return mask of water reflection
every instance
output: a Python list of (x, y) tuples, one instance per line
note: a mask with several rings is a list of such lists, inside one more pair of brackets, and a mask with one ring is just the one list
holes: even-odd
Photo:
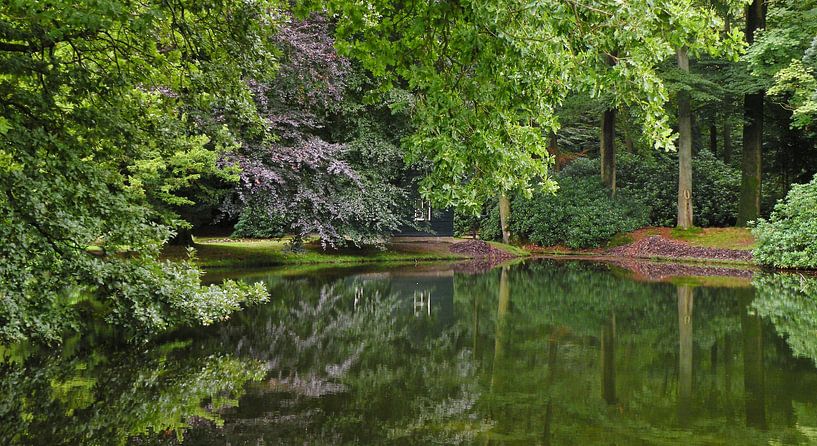
[(615, 268), (590, 263), (538, 261), (499, 268), (483, 274), (460, 274), (447, 267), (347, 270), (305, 275), (256, 274), (245, 279), (264, 282), (276, 298), (269, 304), (242, 312), (226, 323), (205, 329), (181, 331), (149, 347), (130, 348), (73, 340), (58, 352), (44, 352), (19, 346), (3, 348), (0, 369), (0, 444), (190, 444), (194, 445), (337, 444), (811, 444), (817, 442), (817, 371), (813, 365), (817, 357), (817, 279), (800, 276), (758, 275), (753, 286), (701, 287), (702, 280), (683, 279), (668, 283), (637, 283)]

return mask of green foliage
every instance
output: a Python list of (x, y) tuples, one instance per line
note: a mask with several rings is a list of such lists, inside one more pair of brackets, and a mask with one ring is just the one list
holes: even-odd
[[(653, 157), (639, 157), (623, 154), (617, 158), (617, 182), (620, 188), (639, 197), (650, 206), (649, 224), (659, 226), (676, 226), (678, 164), (677, 157), (658, 153)], [(740, 184), (740, 174), (738, 170), (726, 165), (707, 150), (701, 150), (693, 156), (693, 212), (695, 225), (700, 227), (733, 225), (736, 219), (738, 196)]]
[(455, 236), (460, 237), (469, 237), (475, 234), (479, 234), (480, 228), (481, 215), (475, 215), (470, 212), (464, 212), (460, 210), (455, 210), (454, 223), (454, 228)]
[[(768, 94), (776, 96), (789, 96), (788, 101), (792, 108), (792, 126), (798, 128), (806, 127), (812, 123), (817, 115), (817, 75), (814, 68), (808, 67), (798, 60), (794, 60), (790, 65), (775, 73), (775, 84), (769, 89)], [(817, 49), (817, 36), (814, 43)]]
[(640, 118), (648, 140), (657, 148), (672, 148), (673, 139), (664, 105), (669, 97), (656, 67), (678, 47), (687, 46), (694, 55), (706, 53), (736, 57), (742, 46), (741, 34), (735, 31), (723, 37), (720, 20), (714, 11), (687, 0), (619, 2), (610, 0), (596, 0), (579, 5), (553, 0), (534, 1), (504, 0), (463, 3), (419, 1), (408, 7), (399, 1), (349, 2), (304, 2), (326, 10), (340, 19), (337, 27), (341, 51), (361, 61), (364, 67), (384, 80), (384, 90), (393, 85), (408, 85), (417, 98), (412, 104), (416, 130), (407, 140), (410, 160), (432, 160), (433, 168), (421, 184), (422, 192), (436, 204), (479, 210), (486, 199), (502, 192), (517, 192), (528, 198), (534, 192), (533, 182), (543, 178), (542, 191), (554, 190), (546, 174), (549, 160), (545, 130), (557, 131), (560, 123), (556, 112), (571, 94), (584, 93), (594, 97), (606, 96), (612, 106), (630, 106)]
[[(579, 158), (554, 177), (560, 188), (555, 194), (536, 192), (531, 200), (520, 196), (513, 200), (511, 223), (511, 232), (519, 238), (547, 246), (561, 244), (574, 248), (597, 247), (610, 240), (616, 233), (629, 231), (648, 225), (675, 226), (677, 189), (672, 179), (677, 179), (677, 161), (674, 156), (661, 154), (639, 156), (625, 153), (618, 156), (617, 179), (618, 186), (615, 198), (611, 199), (598, 179), (599, 165), (597, 160)], [(709, 151), (703, 150), (695, 155), (693, 162), (693, 208), (697, 226), (726, 226), (734, 224), (740, 179), (739, 172), (716, 158)], [(498, 209), (495, 204), (487, 206), (487, 211), (480, 222), (480, 234), (483, 239), (494, 240), (501, 238)]]
[(768, 220), (759, 218), (752, 232), (757, 240), (757, 246), (753, 252), (755, 260), (761, 264), (787, 268), (817, 268), (817, 175), (809, 184), (793, 185), (787, 196), (776, 204)]
[(792, 112), (791, 126), (804, 129), (814, 123), (817, 118), (817, 3), (813, 0), (799, 1), (785, 0), (776, 3), (769, 9), (766, 29), (758, 32), (754, 44), (750, 46), (745, 57), (753, 74), (771, 88), (767, 91)]
[[(512, 200), (511, 233), (520, 239), (545, 246), (562, 244), (572, 248), (587, 248), (601, 246), (618, 233), (630, 231), (646, 225), (649, 208), (634, 195), (621, 190), (612, 199), (597, 175), (597, 164), (587, 159), (579, 159), (554, 177), (560, 186), (557, 192), (536, 191), (530, 199), (518, 196)], [(482, 238), (495, 240), (501, 238), (498, 210), (494, 205), (483, 222), (480, 232)]]
[(160, 444), (157, 439), (170, 433), (173, 440), (184, 440), (184, 431), (193, 420), (224, 424), (218, 410), (234, 406), (244, 391), (244, 384), (264, 378), (265, 368), (261, 362), (249, 359), (240, 359), (230, 355), (191, 350), (190, 341), (171, 342), (139, 349), (125, 349), (115, 352), (101, 346), (90, 346), (73, 338), (76, 351), (68, 350), (60, 354), (37, 352), (20, 364), (0, 364), (3, 373), (0, 382), (5, 401), (0, 406), (0, 438), (8, 445), (41, 444), (89, 445), (98, 446), (133, 444), (133, 437), (155, 440), (151, 444)]
[(247, 206), (242, 211), (235, 225), (232, 236), (236, 237), (253, 238), (280, 238), (286, 235), (287, 225), (282, 218), (272, 218), (268, 213), (258, 210), (252, 206)]
[[(191, 203), (187, 195), (204, 178), (235, 180), (235, 170), (220, 170), (216, 164), (219, 155), (237, 144), (228, 125), (255, 115), (243, 77), (265, 78), (276, 65), (268, 37), (275, 22), (274, 4), (264, 1), (200, 1), (140, 2), (109, 0), (89, 2), (57, 1), (36, 5), (23, 1), (3, 2), (0, 12), (0, 258), (0, 341), (31, 339), (57, 341), (68, 329), (77, 329), (85, 307), (98, 308), (105, 320), (148, 333), (180, 323), (220, 319), (243, 298), (255, 299), (257, 292), (230, 285), (220, 289), (200, 286), (198, 273), (187, 265), (173, 265), (155, 260), (164, 241), (172, 235), (171, 226), (185, 226), (171, 209)], [(100, 246), (99, 257), (88, 252), (88, 246)]]
[(752, 308), (756, 310), (759, 316), (769, 319), (774, 325), (779, 333), (785, 337), (795, 356), (809, 358), (817, 365), (817, 345), (814, 339), (814, 334), (817, 330), (817, 307), (814, 303), (817, 299), (817, 278), (795, 274), (764, 274), (757, 274), (753, 280), (753, 284), (757, 290), (757, 297), (752, 303)]
[(586, 160), (578, 160), (555, 177), (561, 188), (554, 194), (537, 194), (530, 200), (518, 199), (513, 202), (512, 232), (534, 243), (545, 246), (563, 244), (571, 248), (587, 248), (601, 246), (620, 232), (627, 232), (646, 225), (648, 208), (635, 195), (622, 190), (617, 191), (616, 196), (612, 199), (597, 175), (587, 175), (586, 169), (594, 164)]

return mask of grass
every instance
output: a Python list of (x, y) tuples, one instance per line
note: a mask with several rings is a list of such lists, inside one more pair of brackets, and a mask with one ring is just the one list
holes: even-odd
[(634, 240), (633, 236), (627, 233), (618, 233), (604, 246), (608, 249), (626, 245), (632, 243)]
[[(438, 242), (405, 242), (389, 244), (386, 249), (362, 248), (323, 249), (316, 243), (306, 243), (303, 251), (297, 252), (290, 251), (288, 240), (261, 239), (251, 240), (244, 239), (232, 241), (222, 239), (198, 238), (195, 245), (195, 264), (205, 268), (257, 267), (289, 265), (346, 264), (381, 262), (409, 262), (443, 260), (462, 260), (469, 257), (449, 252), (450, 243)], [(164, 259), (179, 260), (187, 258), (187, 253), (185, 247), (168, 246), (163, 253)], [(494, 246), (518, 256), (529, 256), (528, 252), (521, 248), (492, 242)]]
[(531, 253), (525, 249), (521, 247), (502, 243), (501, 242), (489, 241), (488, 243), (492, 246), (496, 248), (510, 253), (518, 257), (526, 257), (531, 255)]
[(712, 248), (744, 250), (750, 250), (754, 248), (755, 244), (755, 240), (751, 233), (750, 229), (746, 228), (731, 227), (729, 228), (692, 228), (685, 230), (677, 228), (673, 229), (671, 234), (672, 238), (686, 242), (694, 246)]

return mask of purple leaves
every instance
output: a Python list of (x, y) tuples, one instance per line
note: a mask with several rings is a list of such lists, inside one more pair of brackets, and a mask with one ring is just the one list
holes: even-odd
[[(366, 109), (358, 104), (343, 109), (350, 100), (347, 96), (348, 82), (353, 73), (350, 63), (336, 53), (329, 22), (323, 17), (314, 15), (304, 20), (290, 18), (273, 39), (281, 51), (279, 71), (274, 80), (268, 83), (251, 80), (246, 81), (265, 128), (263, 136), (246, 138), (238, 152), (225, 158), (222, 162), (238, 164), (242, 171), (239, 185), (232, 197), (225, 203), (223, 209), (240, 220), (235, 229), (238, 235), (263, 237), (293, 233), (300, 238), (312, 234), (319, 235), (324, 246), (333, 246), (350, 241), (357, 244), (383, 241), (382, 235), (398, 227), (400, 222), (395, 213), (398, 209), (393, 197), (403, 194), (399, 189), (386, 187), (381, 176), (362, 173), (361, 169), (377, 170), (379, 166), (351, 164), (349, 141), (360, 137), (356, 124), (357, 116), (349, 117), (349, 108), (356, 113), (367, 113)], [(375, 199), (367, 194), (384, 193), (384, 197)], [(345, 133), (337, 128), (352, 128)]]

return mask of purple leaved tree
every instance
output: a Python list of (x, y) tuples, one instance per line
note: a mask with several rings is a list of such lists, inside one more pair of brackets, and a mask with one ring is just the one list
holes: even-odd
[(348, 79), (353, 73), (350, 62), (336, 53), (329, 20), (321, 16), (314, 15), (304, 20), (289, 19), (280, 29), (275, 38), (281, 54), (278, 74), (272, 82), (246, 81), (265, 126), (259, 136), (245, 137), (240, 149), (225, 158), (225, 162), (241, 167), (240, 182), (234, 193), (225, 203), (224, 210), (238, 219), (236, 235), (266, 237), (293, 234), (297, 245), (307, 235), (316, 234), (324, 247), (340, 245), (351, 242), (357, 245), (381, 243), (387, 235), (402, 224), (400, 197), (405, 195), (400, 188), (375, 179), (350, 163), (348, 141), (361, 135), (340, 135), (331, 129), (343, 119)]

